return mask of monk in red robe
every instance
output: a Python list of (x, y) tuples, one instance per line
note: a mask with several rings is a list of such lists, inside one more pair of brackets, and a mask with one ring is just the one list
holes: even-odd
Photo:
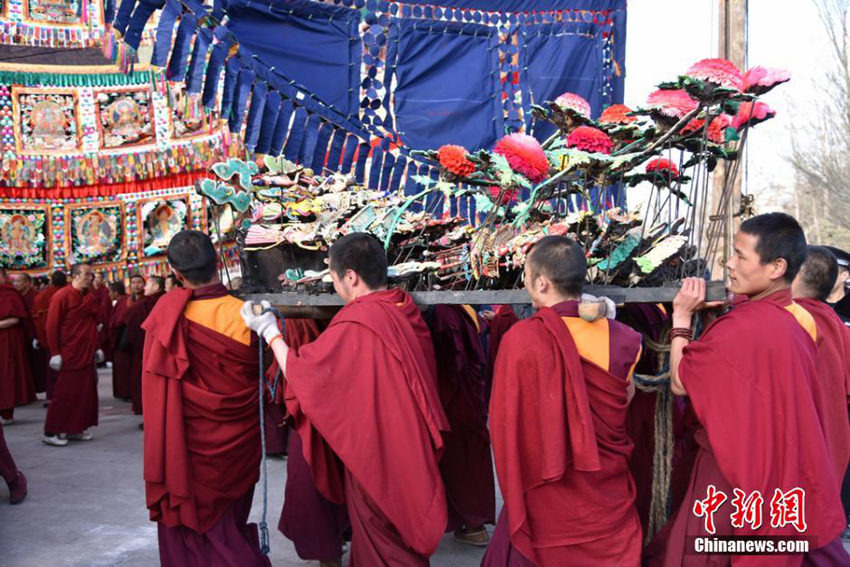
[(14, 505), (19, 504), (23, 501), (27, 494), (27, 480), (23, 472), (17, 469), (15, 462), (10, 453), (6, 443), (2, 424), (0, 424), (0, 477), (3, 477), (7, 484), (9, 489), (10, 499), (10, 504)]
[(256, 524), (247, 524), (255, 484), (259, 477), (261, 453), (258, 404), (258, 374), (260, 370), (255, 340), (238, 315), (243, 302), (228, 295), (218, 276), (216, 251), (208, 236), (198, 231), (181, 231), (172, 238), (167, 249), (168, 263), (186, 288), (172, 290), (159, 299), (143, 326), (145, 337), (142, 384), (144, 431), (144, 475), (147, 507), (152, 521), (157, 522), (161, 566), (171, 567), (271, 566), (267, 557), (261, 552)]
[(113, 359), (113, 397), (127, 401), (132, 401), (132, 362), (133, 358), (127, 338), (126, 329), (126, 315), (131, 306), (144, 297), (144, 288), (146, 281), (140, 274), (132, 274), (130, 278), (130, 293), (125, 297), (121, 298), (119, 303), (114, 308), (111, 322), (111, 333), (114, 346)]
[(826, 303), (838, 273), (838, 265), (834, 255), (826, 247), (810, 246), (807, 258), (794, 281), (792, 288), (794, 300), (813, 316), (817, 327), (817, 355), (816, 359), (817, 379), (813, 383), (814, 401), (818, 410), (827, 446), (831, 456), (837, 480), (843, 481), (850, 457), (850, 421), (848, 417), (848, 402), (850, 398), (850, 333), (834, 310)]
[(504, 336), (507, 332), (519, 319), (511, 305), (500, 305), (496, 307), (495, 311), (485, 312), (484, 315), (488, 322), (488, 343), (487, 348), (488, 364), (485, 387), (485, 409), (489, 409), (490, 393), (491, 395), (493, 373), (495, 366), (495, 362), (501, 341)]
[(59, 446), (67, 445), (68, 440), (91, 440), (93, 435), (85, 430), (98, 424), (98, 404), (96, 363), (105, 359), (100, 349), (97, 328), (100, 315), (100, 305), (89, 292), (93, 278), (91, 267), (85, 264), (75, 264), (71, 270), (71, 285), (63, 288), (55, 294), (50, 303), (47, 317), (46, 330), (51, 356), (49, 366), (58, 372), (58, 377), (46, 417), (43, 442), (48, 445)]
[[(818, 378), (815, 365), (817, 332), (813, 316), (791, 300), (791, 284), (807, 254), (804, 232), (795, 219), (780, 212), (757, 216), (743, 222), (734, 239), (734, 252), (727, 265), (732, 293), (748, 297), (708, 326), (698, 341), (689, 340), (693, 315), (706, 307), (704, 279), (687, 277), (673, 304), (670, 363), (671, 387), (675, 394), (688, 395), (701, 427), (695, 435), (700, 446), (684, 503), (647, 549), (648, 564), (669, 566), (690, 565), (803, 565), (846, 565), (847, 559), (838, 537), (845, 526), (837, 482), (811, 389)], [(699, 537), (730, 536), (755, 536), (806, 537), (811, 553), (770, 556), (697, 554)], [(734, 516), (734, 498), (742, 510), (750, 509), (752, 516)], [(836, 562), (823, 558), (835, 554), (845, 556)]]
[(142, 326), (158, 301), (165, 294), (163, 278), (158, 276), (150, 276), (145, 283), (144, 296), (130, 307), (127, 312), (126, 319), (125, 331), (131, 357), (131, 388), (132, 408), (135, 415), (142, 415), (143, 410), (142, 399), (142, 376), (143, 354), (145, 339), (145, 332)]
[(94, 296), (95, 302), (99, 305), (100, 315), (98, 322), (99, 348), (104, 352), (105, 357), (108, 350), (109, 332), (108, 324), (111, 310), (111, 305), (108, 286), (101, 272), (95, 273), (91, 292)]
[(249, 301), (241, 313), (247, 324), (270, 344), (286, 380), (285, 404), (294, 422), (318, 488), (332, 502), (346, 503), (352, 526), (350, 567), (426, 566), (447, 525), (446, 498), (437, 463), (443, 447), (442, 433), (448, 429), (436, 386), (434, 354), (430, 334), (417, 307), (404, 291), (387, 288), (387, 258), (382, 246), (370, 234), (352, 233), (335, 242), (329, 252), (329, 267), (335, 290), (346, 303), (319, 338), (298, 350), (288, 348), (281, 338), (273, 314), (256, 315)]
[(15, 288), (24, 300), (29, 315), (26, 325), (27, 334), (26, 338), (27, 352), (35, 393), (45, 392), (46, 380), (45, 372), (46, 364), (44, 357), (37, 348), (38, 344), (35, 332), (33, 316), (35, 298), (38, 294), (31, 276), (26, 273), (20, 273), (15, 276), (13, 284)]
[[(287, 424), (286, 428), (289, 432), (287, 439), (286, 483), (283, 506), (278, 526), (279, 531), (293, 542), (299, 559), (319, 561), (321, 567), (340, 567), (344, 534), (351, 527), (345, 506), (332, 502), (323, 496), (316, 487), (311, 468), (305, 457), (300, 435)], [(296, 350), (314, 341), (329, 322), (304, 319), (287, 319), (286, 324), (286, 335), (284, 339), (289, 347)], [(275, 361), (270, 368), (273, 378), (279, 370), (279, 366)], [(284, 396), (280, 396), (281, 404)]]
[(485, 547), (489, 539), (484, 523), (495, 524), (495, 489), (486, 411), (484, 405), (487, 362), (479, 335), (483, 323), (471, 307), (464, 305), (437, 305), (430, 311), (428, 319), (433, 339), (434, 351), (440, 355), (436, 358), (439, 392), (451, 431), (445, 437), (445, 448), (440, 463), (440, 470), (447, 494), (449, 520), (446, 531), (455, 531), (455, 538), (464, 543)]
[(37, 364), (43, 367), (42, 372), (45, 378), (45, 389), (48, 400), (52, 398), (57, 376), (56, 371), (49, 367), (49, 349), (46, 328), (47, 315), (50, 303), (54, 295), (62, 288), (67, 285), (67, 278), (64, 272), (58, 270), (51, 273), (50, 284), (38, 293), (33, 304), (32, 315), (36, 339)]
[(496, 363), (490, 407), (490, 429), (497, 474), (505, 503), (482, 567), (554, 567), (599, 565), (638, 566), (640, 561), (641, 527), (634, 505), (635, 491), (628, 463), (632, 448), (625, 427), (627, 405), (633, 390), (631, 375), (641, 349), (641, 336), (621, 323), (605, 318), (589, 321), (579, 317), (579, 302), (587, 266), (581, 247), (563, 236), (548, 236), (532, 246), (525, 267), (525, 284), (537, 312), (530, 318), (516, 323), (502, 340)]
[(16, 405), (26, 405), (34, 400), (35, 396), (27, 350), (27, 331), (30, 314), (22, 297), (11, 284), (9, 276), (5, 269), (0, 268), (0, 419), (0, 423), (8, 425), (13, 422), (14, 409)]
[(112, 354), (112, 379), (113, 397), (126, 401), (130, 401), (132, 396), (131, 381), (131, 371), (132, 357), (125, 332), (127, 312), (133, 303), (133, 296), (124, 293), (124, 286), (122, 282), (111, 283), (111, 293), (114, 303), (109, 322), (110, 334), (110, 343)]

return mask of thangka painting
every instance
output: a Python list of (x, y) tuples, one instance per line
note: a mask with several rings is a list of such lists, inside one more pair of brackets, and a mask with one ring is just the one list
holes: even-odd
[(168, 82), (169, 105), (172, 119), (172, 138), (186, 138), (203, 134), (208, 123), (207, 109), (201, 104), (201, 94), (187, 94), (185, 83), (181, 82)]
[(66, 205), (66, 224), (67, 230), (66, 245), (69, 263), (108, 263), (119, 262), (124, 259), (124, 246), (123, 203), (100, 202)]
[(44, 24), (50, 24), (66, 26), (71, 25), (85, 25), (86, 9), (85, 3), (89, 0), (23, 0), (24, 16), (27, 20)]
[(140, 228), (141, 238), (141, 255), (145, 257), (159, 256), (165, 254), (169, 242), (175, 234), (190, 227), (190, 218), (189, 195), (138, 201), (136, 205), (139, 217), (137, 223)]
[(15, 129), (16, 146), (19, 153), (62, 153), (75, 151), (81, 149), (81, 141), (77, 95), (74, 90), (19, 88), (13, 88), (12, 98)]
[(35, 206), (0, 207), (0, 266), (16, 270), (27, 270), (49, 267), (49, 231), (50, 219), (48, 205)]
[(100, 148), (109, 149), (153, 143), (155, 137), (152, 111), (151, 94), (149, 90), (142, 89), (115, 91), (103, 91), (96, 93), (96, 104), (100, 137)]

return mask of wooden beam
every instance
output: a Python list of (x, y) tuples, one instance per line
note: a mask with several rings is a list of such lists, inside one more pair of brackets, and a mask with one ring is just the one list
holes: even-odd
[[(284, 307), (291, 317), (300, 318), (324, 318), (333, 314), (343, 303), (339, 296), (331, 293), (313, 294), (305, 292), (282, 292), (276, 293), (246, 295), (242, 298), (257, 302), (265, 300), (279, 308)], [(437, 291), (411, 292), (413, 299), (420, 306), (443, 304), (470, 304), (474, 305), (525, 304), (531, 303), (526, 290), (476, 290), (474, 291)], [(640, 288), (625, 288), (614, 286), (586, 286), (584, 290), (587, 294), (609, 297), (618, 304), (631, 303), (671, 303), (680, 287), (677, 283), (668, 287)], [(726, 296), (725, 285), (721, 282), (708, 282), (707, 291), (707, 300), (712, 301), (724, 300)]]

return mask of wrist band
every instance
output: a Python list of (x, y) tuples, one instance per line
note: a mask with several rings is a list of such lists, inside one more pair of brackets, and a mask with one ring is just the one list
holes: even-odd
[(281, 334), (277, 334), (268, 342), (268, 346), (271, 348), (275, 340), (282, 340), (282, 336)]
[(675, 327), (668, 330), (668, 340), (671, 341), (675, 338), (684, 338), (689, 341), (693, 341), (693, 331), (689, 328)]

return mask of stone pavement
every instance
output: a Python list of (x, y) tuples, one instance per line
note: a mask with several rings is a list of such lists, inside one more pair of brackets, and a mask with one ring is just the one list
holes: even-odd
[[(40, 440), (46, 411), (41, 401), (15, 410), (15, 424), (4, 428), (6, 440), (19, 468), (27, 475), (30, 490), (26, 500), (18, 506), (9, 506), (6, 484), (0, 481), (0, 562), (3, 567), (153, 567), (159, 564), (155, 524), (148, 520), (142, 477), (142, 433), (137, 428), (140, 418), (132, 414), (129, 403), (114, 400), (111, 395), (111, 371), (101, 371), (99, 383), (100, 403), (100, 425), (93, 429), (94, 440), (87, 442), (72, 442), (64, 447), (45, 446)], [(285, 460), (271, 457), (268, 461), (269, 478), (268, 521), (271, 537), (271, 562), (276, 567), (292, 567), (318, 564), (299, 560), (291, 543), (276, 529), (282, 505), (285, 477)], [(457, 543), (448, 535), (431, 561), (432, 567), (478, 567), (484, 550)], [(250, 521), (259, 522), (262, 512), (262, 490), (258, 484)]]

